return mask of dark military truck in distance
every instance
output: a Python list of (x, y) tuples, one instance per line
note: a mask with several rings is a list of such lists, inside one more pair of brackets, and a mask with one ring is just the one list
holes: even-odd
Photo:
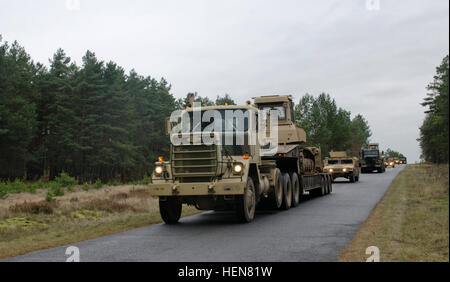
[(364, 173), (373, 173), (371, 172), (376, 171), (379, 173), (384, 173), (386, 170), (384, 156), (383, 158), (384, 152), (380, 151), (378, 143), (370, 143), (367, 148), (362, 150), (361, 153), (361, 172)]
[[(150, 187), (150, 195), (158, 197), (161, 216), (165, 223), (173, 224), (179, 221), (183, 204), (191, 205), (200, 210), (234, 210), (240, 222), (250, 222), (254, 219), (257, 206), (274, 209), (285, 210), (297, 206), (306, 194), (321, 196), (332, 192), (332, 182), (331, 175), (323, 172), (320, 148), (305, 147), (306, 135), (304, 130), (296, 127), (293, 117), (294, 104), (291, 96), (267, 96), (255, 98), (254, 106), (249, 103), (244, 106), (212, 106), (195, 108), (202, 114), (208, 110), (217, 110), (222, 113), (227, 110), (236, 111), (250, 111), (256, 114), (261, 110), (273, 110), (278, 111), (278, 147), (268, 155), (262, 156), (260, 145), (171, 145), (171, 157), (166, 161), (161, 157), (156, 164)], [(245, 139), (252, 134), (257, 134), (258, 129), (252, 125), (253, 119), (248, 119), (248, 124), (245, 128)], [(194, 111), (193, 107), (186, 109), (185, 113), (190, 114)], [(190, 132), (191, 137), (199, 132)], [(171, 126), (168, 122), (168, 131)]]

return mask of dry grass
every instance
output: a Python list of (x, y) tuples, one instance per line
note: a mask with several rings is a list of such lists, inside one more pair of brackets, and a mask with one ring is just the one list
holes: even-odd
[[(46, 191), (38, 191), (32, 194), (27, 193), (11, 194), (4, 199), (0, 200), (0, 258), (15, 256), (38, 250), (77, 242), (153, 224), (162, 222), (159, 212), (158, 200), (150, 196), (147, 186), (123, 186), (109, 187), (97, 190), (84, 191), (77, 186), (73, 192), (66, 192), (64, 196), (56, 198), (56, 202), (48, 202), (44, 201)], [(191, 207), (183, 207), (183, 216), (195, 214), (197, 210)]]
[(368, 257), (365, 253), (366, 248), (370, 246), (377, 246), (380, 250), (380, 261), (391, 262), (449, 262), (449, 165), (441, 165), (421, 164), (419, 165), (408, 165), (397, 177), (393, 182), (389, 190), (344, 252), (340, 256), (339, 261), (365, 261)]

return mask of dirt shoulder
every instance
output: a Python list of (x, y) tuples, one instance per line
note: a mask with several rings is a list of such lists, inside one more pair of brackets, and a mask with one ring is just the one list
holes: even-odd
[(358, 232), (347, 248), (339, 257), (340, 262), (361, 262), (367, 260), (366, 249), (370, 246), (377, 246), (380, 252), (380, 261), (385, 262), (449, 262), (449, 169), (448, 165), (417, 164), (419, 165), (408, 165), (397, 177), (384, 197), (376, 207), (363, 226)]
[[(39, 190), (34, 193), (28, 193), (10, 194), (0, 201), (0, 258), (11, 257), (39, 250), (73, 243), (162, 222), (159, 212), (158, 200), (150, 196), (146, 185), (128, 185), (124, 186), (107, 187), (96, 190), (83, 191), (80, 187), (75, 187), (73, 192), (66, 191), (64, 196), (57, 197), (51, 202), (45, 201), (46, 190)], [(191, 215), (199, 212), (195, 208), (183, 206), (183, 216)]]

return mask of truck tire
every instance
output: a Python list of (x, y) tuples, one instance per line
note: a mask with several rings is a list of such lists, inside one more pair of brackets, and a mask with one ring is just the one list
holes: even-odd
[(282, 210), (286, 210), (290, 209), (292, 202), (292, 188), (291, 179), (289, 173), (283, 173), (283, 193), (282, 204), (280, 209)]
[(355, 181), (358, 182), (359, 182), (359, 175), (355, 177)]
[(333, 184), (334, 180), (331, 175), (329, 178), (329, 193), (330, 195), (333, 191)]
[(240, 222), (247, 223), (253, 221), (255, 215), (256, 205), (256, 195), (253, 181), (249, 176), (246, 186), (244, 190), (244, 195), (237, 197), (236, 202), (236, 216)]
[(317, 188), (311, 191), (310, 194), (312, 191), (312, 196), (316, 197), (319, 196), (324, 196), (326, 193), (326, 181), (324, 176), (322, 176), (321, 179), (321, 184), (320, 188)]
[(176, 196), (172, 196), (170, 197), (166, 197), (165, 199), (159, 198), (159, 203), (160, 213), (163, 220), (166, 224), (177, 224), (181, 216), (182, 208), (182, 204), (181, 200), (177, 197)]
[(274, 186), (271, 192), (268, 201), (269, 199), (269, 206), (270, 206), (276, 209), (280, 209), (282, 205), (283, 199), (283, 177), (281, 171), (277, 168), (275, 173), (274, 180)]
[(299, 205), (300, 201), (300, 184), (298, 176), (298, 174), (294, 172), (295, 173), (291, 173), (290, 178), (291, 176), (292, 194), (292, 202), (291, 206), (293, 207), (297, 207)]
[(349, 179), (350, 183), (354, 183), (355, 181), (355, 177), (353, 173), (351, 173), (349, 177)]
[(299, 203), (305, 200), (304, 189), (304, 179), (302, 175), (297, 176), (299, 177)]

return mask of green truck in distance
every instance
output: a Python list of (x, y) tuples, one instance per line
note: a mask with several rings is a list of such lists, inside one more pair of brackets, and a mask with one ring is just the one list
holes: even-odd
[(367, 148), (362, 150), (361, 153), (361, 172), (364, 173), (370, 173), (376, 170), (379, 173), (384, 173), (386, 170), (385, 165), (384, 154), (385, 153), (380, 151), (378, 143), (370, 143)]

